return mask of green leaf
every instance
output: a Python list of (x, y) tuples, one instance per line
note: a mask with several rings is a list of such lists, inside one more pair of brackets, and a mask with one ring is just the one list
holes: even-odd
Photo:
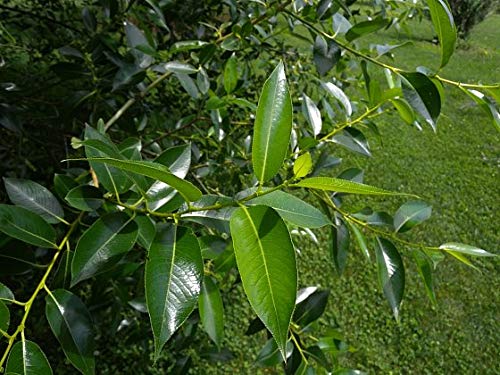
[(0, 204), (0, 230), (9, 236), (13, 237), (36, 246), (46, 248), (57, 248), (56, 242), (56, 234), (53, 228), (40, 216), (24, 208), (8, 205)]
[(319, 228), (331, 224), (327, 217), (319, 210), (295, 196), (282, 191), (276, 191), (251, 199), (245, 203), (249, 205), (263, 205), (271, 207), (279, 213), (284, 220), (301, 227), (312, 228)]
[(58, 289), (46, 295), (46, 317), (53, 332), (60, 344), (68, 360), (80, 371), (86, 375), (94, 374), (95, 370), (94, 351), (94, 334), (91, 316), (83, 302), (75, 295), (70, 292), (63, 289)]
[(381, 17), (380, 16), (370, 20), (364, 21), (356, 24), (350, 28), (347, 32), (345, 37), (348, 41), (352, 41), (358, 38), (367, 34), (375, 32), (389, 25), (391, 21), (390, 19)]
[(273, 336), (284, 359), (286, 359), (286, 344), (288, 336), (288, 331), (295, 304), (297, 285), (297, 269), (295, 259), (295, 252), (286, 225), (276, 211), (271, 208), (263, 206), (250, 207), (252, 208), (240, 207), (234, 212), (231, 218), (230, 224), (237, 264), (245, 292), (253, 309)]
[(199, 308), (200, 318), (204, 329), (215, 344), (216, 344), (220, 349), (224, 331), (224, 313), (222, 299), (218, 288), (210, 277), (206, 276), (203, 281), (199, 301)]
[(199, 40), (184, 40), (186, 41), (182, 41), (174, 43), (170, 48), (170, 53), (173, 54), (192, 50), (199, 49), (208, 44), (207, 42)]
[(388, 191), (383, 189), (343, 179), (326, 177), (311, 177), (300, 181), (300, 182), (290, 185), (290, 187), (302, 187), (306, 188), (330, 191), (341, 193), (359, 194), (376, 195), (409, 195), (407, 194)]
[(178, 61), (170, 61), (165, 64), (164, 67), (166, 70), (174, 73), (187, 74), (192, 74), (198, 72), (198, 69), (189, 64), (180, 62)]
[[(224, 207), (214, 210), (196, 210), (182, 215), (183, 220), (193, 221), (208, 227), (211, 227), (221, 232), (229, 233), (229, 221), (232, 214), (235, 209), (234, 207)], [(216, 195), (205, 195), (199, 200), (192, 203), (192, 207), (197, 209), (214, 205), (224, 205), (234, 203), (232, 199), (228, 197)], [(183, 205), (180, 210), (187, 209), (187, 205)]]
[(389, 241), (385, 239), (377, 237), (375, 244), (375, 249), (377, 261), (379, 280), (385, 296), (388, 301), (390, 306), (397, 321), (399, 322), (399, 314), (401, 303), (403, 298), (405, 283), (405, 274), (403, 261), (399, 253), (393, 244)]
[(93, 276), (98, 273), (108, 269), (119, 261), (134, 245), (138, 235), (138, 228), (133, 219), (123, 212), (116, 212), (104, 216), (96, 221), (91, 227), (86, 230), (80, 238), (77, 244), (71, 265), (71, 270), (72, 276), (71, 285), (73, 286), (80, 282)]
[(83, 211), (94, 211), (98, 209), (104, 202), (102, 194), (98, 189), (92, 186), (88, 185), (80, 185), (70, 190), (64, 199), (73, 207)]
[(28, 180), (12, 178), (4, 178), (4, 182), (7, 193), (11, 201), (16, 205), (27, 209), (39, 215), (49, 223), (55, 224), (61, 221), (64, 222), (64, 211), (56, 198), (50, 191), (41, 185), (32, 181)]
[(317, 35), (315, 41), (313, 48), (313, 57), (315, 65), (319, 75), (323, 76), (327, 73), (337, 64), (341, 57), (341, 51), (338, 45), (332, 40), (326, 41), (321, 35)]
[(431, 259), (422, 251), (417, 249), (412, 252), (418, 272), (421, 277), (425, 287), (427, 295), (433, 304), (436, 305), (437, 302), (436, 297), (434, 290), (433, 272)]
[(256, 114), (252, 147), (252, 162), (255, 174), (261, 184), (269, 180), (278, 172), (282, 165), (286, 155), (291, 134), (292, 122), (292, 103), (286, 80), (284, 66), (281, 61), (265, 83), (260, 97)]
[(12, 348), (9, 355), (5, 371), (22, 375), (52, 375), (53, 373), (47, 358), (39, 346), (34, 342), (27, 340), (23, 340), (16, 343)]
[(332, 83), (330, 82), (321, 82), (321, 86), (332, 96), (340, 102), (344, 108), (348, 117), (352, 116), (352, 107), (349, 99), (342, 89), (341, 89)]
[(293, 321), (299, 325), (299, 326), (304, 327), (315, 321), (321, 317), (325, 310), (328, 299), (330, 293), (329, 290), (316, 290), (311, 294), (304, 300), (297, 304), (293, 317)]
[(70, 190), (78, 186), (78, 183), (72, 178), (68, 176), (60, 174), (55, 174), (54, 177), (54, 189), (58, 196), (63, 200)]
[(340, 217), (336, 217), (335, 222), (335, 226), (332, 227), (331, 231), (332, 235), (331, 250), (332, 256), (334, 263), (335, 268), (339, 275), (341, 275), (345, 269), (348, 254), (349, 250), (350, 240), (350, 234), (347, 226), (345, 222)]
[(154, 238), (156, 233), (156, 229), (154, 221), (148, 216), (144, 215), (136, 216), (134, 220), (138, 227), (138, 233), (137, 241), (145, 250), (149, 249)]
[[(19, 241), (13, 239), (5, 244), (5, 242), (0, 248), (0, 263), (3, 267), (0, 267), (0, 276), (11, 275), (17, 275), (25, 273), (37, 265), (36, 264), (35, 253), (31, 247), (31, 246)], [(9, 239), (11, 237), (5, 237)]]
[(297, 178), (302, 178), (309, 174), (312, 168), (312, 160), (311, 156), (309, 152), (306, 152), (300, 156), (295, 160), (293, 168), (294, 176)]
[(177, 78), (184, 89), (192, 98), (197, 99), (200, 97), (199, 92), (195, 82), (188, 74), (178, 73), (174, 73), (174, 74)]
[(402, 205), (397, 211), (394, 216), (394, 224), (395, 232), (405, 232), (409, 230), (415, 226), (430, 218), (432, 211), (432, 207), (425, 202), (421, 201), (411, 201)]
[(371, 154), (368, 142), (366, 138), (362, 132), (357, 129), (353, 128), (347, 128), (332, 138), (332, 142), (340, 145), (352, 151), (360, 154), (364, 156), (371, 157)]
[(2, 331), (7, 332), (10, 324), (10, 312), (8, 308), (4, 302), (0, 300), (0, 328)]
[(14, 294), (13, 293), (7, 286), (2, 283), (0, 283), (0, 300), (5, 300), (8, 302), (14, 300), (15, 300)]
[(408, 103), (407, 101), (401, 98), (396, 98), (398, 99), (392, 99), (391, 102), (394, 106), (398, 112), (401, 118), (407, 123), (411, 125), (415, 122), (416, 118), (415, 114), (412, 108)]
[(322, 126), (322, 121), (321, 114), (318, 108), (314, 102), (306, 94), (302, 94), (302, 98), (303, 100), (302, 104), (303, 110), (304, 115), (311, 126), (313, 131), (314, 136), (317, 136), (321, 132)]
[(223, 79), (224, 83), (224, 88), (227, 94), (232, 93), (235, 89), (237, 85), (238, 81), (238, 74), (237, 65), (238, 63), (236, 58), (233, 54), (227, 61), (225, 66)]
[(191, 202), (199, 199), (202, 195), (201, 191), (191, 183), (177, 177), (166, 167), (158, 163), (147, 161), (120, 160), (106, 157), (102, 157), (100, 158), (88, 158), (88, 160), (94, 163), (101, 163), (115, 167), (121, 170), (138, 174), (142, 176), (146, 176), (163, 182), (174, 188), (182, 195), (184, 199)]
[(440, 68), (445, 67), (454, 51), (457, 38), (457, 32), (452, 13), (448, 5), (445, 0), (426, 0), (429, 7), (431, 18), (434, 28), (437, 33), (441, 49), (441, 59)]
[[(261, 350), (258, 354), (255, 361), (258, 366), (265, 367), (270, 367), (275, 366), (283, 362), (283, 357), (274, 339), (269, 339)], [(292, 342), (288, 341), (286, 344), (286, 359), (292, 354), (294, 346)]]
[(479, 257), (491, 257), (496, 255), (477, 247), (465, 244), (459, 243), (444, 243), (439, 248), (448, 252), (453, 253), (457, 253), (469, 255)]
[(441, 97), (438, 89), (431, 79), (419, 72), (413, 72), (411, 73), (402, 73), (402, 88), (404, 97), (415, 111), (420, 114), (433, 129), (435, 132), (436, 128), (436, 123), (441, 110)]
[(370, 261), (371, 259), (370, 253), (367, 246), (366, 239), (364, 235), (361, 231), (355, 224), (348, 221), (347, 222), (347, 223), (352, 232), (361, 251), (367, 260)]
[(184, 323), (196, 306), (200, 292), (203, 273), (203, 263), (200, 249), (197, 239), (187, 228), (171, 225), (158, 228), (156, 236), (149, 250), (145, 268), (145, 278), (146, 300), (154, 336), (155, 348), (155, 360), (157, 360), (162, 348), (176, 330)]
[(460, 86), (460, 89), (476, 102), (477, 105), (486, 113), (493, 123), (494, 127), (500, 132), (500, 114), (498, 109), (495, 105), (495, 103), (482, 93), (476, 90), (466, 89)]

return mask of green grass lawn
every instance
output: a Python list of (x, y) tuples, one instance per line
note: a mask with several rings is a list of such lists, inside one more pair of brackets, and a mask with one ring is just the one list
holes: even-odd
[[(315, 285), (331, 289), (331, 298), (322, 323), (334, 325), (337, 321), (348, 342), (358, 350), (341, 358), (341, 363), (373, 373), (458, 374), (491, 374), (499, 372), (498, 289), (498, 261), (489, 259), (477, 263), (481, 274), (448, 257), (439, 267), (436, 276), (438, 307), (432, 308), (416, 270), (407, 262), (407, 287), (400, 326), (396, 324), (376, 282), (376, 266), (365, 262), (358, 250), (352, 249), (347, 272), (340, 278), (336, 277), (328, 252), (328, 236), (320, 236), (320, 246), (310, 243), (301, 244), (300, 267), (300, 286)], [(340, 149), (332, 149), (333, 154), (344, 158), (344, 162), (334, 173), (353, 166), (365, 170), (365, 182), (389, 189), (415, 193), (433, 205), (433, 217), (409, 236), (413, 240), (435, 245), (450, 241), (470, 243), (496, 252), (499, 241), (498, 214), (500, 190), (499, 168), (500, 158), (498, 145), (500, 138), (488, 119), (472, 102), (456, 89), (449, 88), (436, 135), (428, 127), (422, 132), (404, 124), (397, 116), (387, 116), (379, 121), (384, 147), (371, 136), (373, 159), (357, 157)], [(467, 42), (462, 42), (449, 64), (442, 73), (444, 77), (465, 82), (499, 82), (500, 75), (500, 16), (494, 15), (476, 28)], [(275, 373), (269, 370), (256, 369), (251, 361), (266, 340), (264, 335), (244, 337), (249, 306), (240, 302), (244, 300), (242, 289), (237, 287), (226, 299), (226, 343), (236, 356), (235, 360), (221, 367), (211, 368), (209, 373)], [(417, 41), (410, 46), (396, 50), (394, 65), (405, 68), (415, 68), (415, 61), (432, 68), (439, 65), (439, 48), (429, 42)], [(394, 213), (404, 199), (364, 199), (362, 203)], [(390, 33), (368, 37), (363, 43), (382, 42), (392, 44), (405, 41), (407, 36)], [(430, 39), (430, 28), (425, 24), (414, 28)], [(350, 205), (362, 207), (360, 201), (353, 200)]]

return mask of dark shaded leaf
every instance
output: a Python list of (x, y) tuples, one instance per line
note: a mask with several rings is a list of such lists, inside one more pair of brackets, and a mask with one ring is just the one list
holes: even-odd
[(211, 278), (206, 276), (203, 281), (199, 301), (199, 308), (200, 318), (204, 329), (215, 344), (220, 348), (224, 332), (224, 313), (222, 299), (218, 288)]
[(405, 232), (417, 225), (428, 219), (431, 215), (432, 211), (432, 207), (426, 203), (422, 201), (411, 201), (402, 205), (397, 211), (394, 216), (394, 227), (396, 232)]
[(73, 207), (83, 211), (94, 211), (98, 209), (104, 202), (102, 194), (98, 189), (92, 186), (88, 185), (83, 185), (76, 187), (69, 191), (65, 198), (66, 201)]

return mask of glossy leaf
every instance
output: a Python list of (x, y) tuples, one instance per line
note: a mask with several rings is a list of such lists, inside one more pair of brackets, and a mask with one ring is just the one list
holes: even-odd
[(263, 86), (259, 101), (255, 119), (253, 140), (252, 147), (252, 163), (255, 175), (261, 184), (267, 181), (277, 174), (282, 165), (287, 153), (291, 133), (292, 123), (292, 103), (286, 80), (284, 65), (280, 62)]
[(158, 359), (161, 349), (173, 334), (185, 321), (196, 307), (200, 291), (203, 274), (203, 263), (200, 249), (197, 239), (187, 228), (171, 225), (158, 228), (156, 236), (149, 250), (145, 268), (145, 278), (146, 300), (154, 336), (155, 348), (155, 360)]
[(303, 104), (303, 111), (304, 115), (311, 126), (313, 131), (314, 136), (316, 136), (321, 132), (322, 126), (322, 120), (320, 111), (316, 105), (306, 94), (302, 94)]
[(345, 129), (341, 132), (333, 137), (332, 140), (333, 142), (342, 146), (354, 152), (361, 154), (361, 155), (371, 157), (371, 153), (369, 145), (367, 140), (363, 133), (357, 129), (353, 128), (348, 128), (350, 129)]
[(403, 261), (399, 253), (393, 244), (389, 241), (385, 239), (376, 237), (375, 249), (377, 261), (379, 280), (385, 296), (388, 301), (390, 306), (397, 321), (399, 321), (399, 316), (400, 308), (403, 297), (405, 285), (405, 273)]
[(389, 25), (391, 19), (380, 17), (380, 16), (373, 19), (365, 21), (360, 22), (356, 24), (349, 29), (346, 34), (346, 38), (348, 41), (352, 41), (358, 38), (367, 34), (375, 32), (384, 28)]
[(22, 375), (52, 375), (53, 373), (47, 358), (39, 346), (34, 342), (27, 340), (23, 340), (16, 343), (12, 348), (10, 352), (5, 370), (8, 373), (14, 373)]
[(236, 210), (231, 217), (230, 225), (236, 259), (245, 292), (253, 309), (273, 336), (284, 359), (286, 358), (286, 344), (288, 336), (288, 331), (295, 304), (297, 285), (297, 269), (295, 259), (295, 252), (286, 225), (277, 213), (271, 208), (263, 206), (249, 207), (242, 207)]
[(103, 157), (104, 158), (89, 158), (88, 160), (94, 163), (101, 163), (112, 166), (125, 171), (134, 173), (161, 181), (173, 187), (188, 201), (197, 201), (202, 195), (201, 191), (191, 183), (177, 177), (166, 167), (158, 163), (146, 161), (141, 161), (121, 160)]
[(0, 204), (0, 231), (10, 236), (33, 245), (45, 248), (57, 248), (56, 242), (56, 234), (53, 228), (40, 216), (24, 208), (8, 205)]
[(459, 243), (444, 243), (439, 248), (448, 252), (464, 254), (479, 257), (491, 257), (496, 255), (477, 247), (465, 244)]
[(171, 62), (167, 62), (164, 66), (165, 70), (175, 73), (186, 74), (192, 74), (198, 72), (198, 69), (189, 64), (177, 61), (169, 61)]
[(154, 221), (148, 216), (144, 215), (140, 215), (133, 218), (138, 227), (138, 234), (137, 241), (143, 248), (147, 250), (150, 246), (154, 238), (156, 233), (156, 229)]
[(227, 61), (224, 70), (223, 81), (224, 79), (224, 88), (227, 94), (232, 93), (235, 89), (237, 85), (238, 81), (237, 60), (235, 56), (231, 56)]
[(432, 207), (426, 203), (422, 201), (410, 201), (401, 206), (397, 211), (394, 216), (394, 227), (396, 232), (405, 232), (409, 230), (415, 226), (430, 218), (432, 211)]
[(344, 220), (339, 217), (337, 217), (335, 221), (335, 225), (331, 229), (332, 236), (331, 249), (332, 258), (334, 263), (335, 268), (339, 275), (341, 275), (345, 269), (345, 265), (346, 267), (350, 243), (350, 234), (347, 226)]
[(415, 111), (422, 116), (431, 127), (436, 131), (436, 123), (441, 110), (441, 97), (438, 89), (431, 79), (419, 72), (412, 73), (402, 73), (402, 88), (404, 97)]
[(174, 73), (181, 85), (184, 89), (192, 98), (197, 99), (199, 98), (199, 92), (195, 82), (188, 74), (180, 73)]
[(495, 103), (482, 93), (476, 90), (467, 89), (460, 87), (463, 92), (467, 94), (470, 98), (474, 100), (479, 107), (484, 111), (491, 120), (493, 124), (497, 131), (500, 131), (500, 115), (499, 110), (495, 104)]
[(249, 205), (263, 205), (271, 207), (286, 221), (298, 226), (309, 228), (320, 228), (331, 223), (321, 211), (295, 196), (282, 191), (275, 191), (253, 199), (246, 202)]
[(72, 286), (101, 272), (117, 263), (134, 245), (138, 235), (138, 228), (136, 223), (126, 213), (120, 212), (116, 212), (102, 217), (83, 233), (78, 242), (76, 247), (71, 265), (72, 280), (71, 281)]
[(98, 189), (92, 186), (88, 185), (82, 185), (74, 188), (69, 191), (65, 198), (66, 201), (73, 207), (83, 211), (94, 211), (98, 209), (104, 202), (102, 194)]
[[(5, 332), (7, 332), (9, 328), (10, 322), (10, 312), (8, 308), (4, 302), (0, 300), (0, 329)], [(0, 337), (2, 337), (3, 338), (4, 337), (0, 335)]]
[(427, 0), (432, 22), (435, 30), (438, 36), (441, 50), (441, 59), (440, 68), (445, 67), (454, 51), (457, 38), (457, 32), (452, 13), (450, 8), (445, 0)]
[(72, 178), (68, 176), (60, 174), (54, 174), (54, 189), (58, 196), (63, 200), (70, 190), (78, 186), (79, 184)]
[(411, 125), (415, 122), (416, 118), (415, 114), (412, 108), (408, 103), (407, 101), (401, 98), (399, 98), (391, 100), (391, 102), (394, 106), (398, 112), (401, 118), (407, 123)]
[(95, 370), (94, 351), (94, 335), (91, 316), (83, 302), (76, 296), (68, 291), (59, 289), (52, 292), (46, 296), (46, 317), (53, 332), (60, 344), (68, 360), (80, 371), (86, 375), (94, 374)]
[(41, 185), (32, 181), (28, 180), (12, 178), (4, 178), (4, 182), (6, 190), (11, 201), (16, 205), (27, 209), (41, 216), (46, 222), (55, 224), (63, 221), (64, 211), (56, 198), (50, 191)]
[(348, 221), (347, 222), (347, 223), (352, 233), (353, 233), (359, 248), (367, 260), (370, 261), (371, 259), (370, 253), (367, 244), (366, 239), (364, 235), (359, 228), (355, 224)]
[(383, 189), (355, 182), (337, 178), (323, 177), (311, 177), (301, 180), (300, 182), (290, 185), (292, 187), (302, 187), (306, 188), (330, 191), (341, 193), (359, 194), (376, 195), (407, 195), (407, 194), (388, 191)]
[(320, 76), (323, 76), (331, 70), (337, 63), (341, 57), (341, 51), (338, 45), (334, 41), (330, 40), (327, 42), (322, 36), (318, 35), (315, 40), (313, 48), (313, 57), (316, 68)]
[(320, 318), (324, 312), (328, 301), (329, 294), (330, 294), (329, 290), (316, 290), (311, 294), (304, 300), (297, 304), (293, 317), (293, 321), (302, 327), (306, 326)]
[(425, 287), (427, 295), (433, 304), (437, 304), (434, 288), (433, 271), (432, 266), (432, 262), (429, 258), (423, 251), (417, 249), (412, 252), (418, 272), (421, 277)]
[(312, 160), (311, 156), (309, 152), (307, 152), (301, 155), (295, 160), (293, 168), (294, 176), (297, 178), (302, 178), (308, 175), (310, 172), (312, 168)]
[[(268, 367), (275, 366), (283, 362), (283, 356), (274, 339), (269, 339), (266, 343), (257, 356), (255, 361), (258, 366), (264, 367)], [(292, 353), (294, 347), (292, 342), (288, 341), (286, 344), (286, 351), (285, 355), (287, 359)]]
[(7, 302), (11, 301), (15, 299), (13, 292), (5, 285), (2, 283), (0, 283), (0, 300), (4, 300)]
[[(206, 226), (211, 227), (221, 232), (229, 233), (229, 221), (232, 214), (235, 209), (234, 207), (229, 206), (213, 210), (197, 210), (182, 215), (182, 218), (186, 220), (196, 222)], [(209, 195), (205, 195), (199, 200), (192, 203), (192, 208), (200, 208), (213, 205), (226, 205), (234, 203), (232, 199), (224, 196)], [(187, 208), (187, 205), (183, 205), (180, 210)]]
[(203, 281), (199, 301), (199, 308), (200, 318), (204, 329), (215, 344), (220, 348), (224, 332), (224, 313), (222, 299), (218, 288), (211, 278), (206, 276)]
[(344, 108), (348, 117), (352, 116), (352, 107), (349, 99), (342, 89), (341, 89), (332, 83), (330, 82), (321, 82), (321, 86), (332, 96), (340, 102)]

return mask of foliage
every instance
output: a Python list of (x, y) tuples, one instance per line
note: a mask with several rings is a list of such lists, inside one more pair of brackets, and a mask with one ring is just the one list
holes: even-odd
[[(342, 204), (350, 193), (400, 197), (408, 194), (363, 184), (358, 171), (346, 171), (337, 178), (320, 176), (339, 161), (329, 154), (332, 143), (364, 156), (371, 156), (366, 128), (377, 134), (376, 118), (387, 112), (397, 112), (403, 121), (420, 128), (420, 118), (435, 130), (445, 95), (441, 84), (454, 86), (475, 100), (499, 128), (497, 107), (498, 85), (476, 85), (452, 81), (425, 67), (415, 71), (393, 67), (384, 57), (396, 46), (378, 45), (366, 51), (356, 39), (396, 24), (421, 8), (393, 2), (357, 10), (339, 2), (206, 2), (192, 20), (204, 14), (202, 24), (171, 20), (170, 3), (124, 4), (111, 1), (66, 10), (83, 18), (77, 26), (60, 25), (68, 34), (54, 34), (41, 57), (42, 68), (7, 61), (3, 98), (1, 125), (21, 140), (33, 135), (33, 114), (56, 109), (62, 132), (73, 136), (66, 169), (54, 177), (53, 192), (33, 181), (10, 177), (3, 180), (12, 205), (0, 205), (3, 251), (2, 274), (29, 275), (32, 285), (26, 301), (2, 284), (1, 327), (6, 347), (0, 363), (9, 371), (36, 366), (38, 373), (52, 373), (42, 350), (47, 324), (32, 339), (26, 325), (39, 310), (37, 296), (45, 292), (45, 314), (51, 330), (71, 364), (84, 374), (95, 373), (93, 326), (111, 322), (111, 334), (128, 329), (131, 338), (144, 334), (136, 322), (141, 313), (148, 312), (155, 344), (154, 362), (166, 345), (175, 362), (162, 364), (169, 371), (185, 372), (192, 360), (182, 351), (195, 345), (197, 352), (223, 361), (224, 311), (221, 294), (241, 282), (256, 316), (248, 332), (269, 331), (269, 340), (256, 359), (260, 366), (283, 364), (285, 373), (342, 372), (337, 355), (349, 349), (338, 330), (318, 325), (330, 292), (313, 287), (298, 288), (296, 252), (290, 232), (312, 233), (309, 228), (327, 227), (332, 235), (331, 257), (339, 275), (345, 270), (350, 243), (356, 243), (367, 257), (376, 261), (380, 286), (398, 320), (405, 287), (405, 260), (418, 268), (431, 301), (435, 301), (433, 269), (446, 253), (471, 266), (468, 256), (492, 256), (487, 251), (456, 242), (435, 246), (410, 242), (399, 235), (429, 218), (430, 206), (413, 196), (394, 216), (367, 208), (353, 213)], [(457, 34), (445, 2), (428, 1), (441, 46), (441, 68), (448, 64)], [(43, 93), (35, 97), (17, 72), (19, 68), (47, 75), (32, 84)], [(313, 55), (300, 53), (283, 33), (297, 37), (309, 46)], [(199, 322), (213, 342), (195, 343), (193, 337)], [(36, 30), (20, 31), (19, 24), (6, 24), (29, 41)], [(55, 100), (46, 108), (29, 103), (33, 98)], [(371, 69), (384, 68), (386, 84)], [(11, 309), (18, 320), (9, 330)], [(57, 90), (47, 84), (47, 77), (55, 79)], [(27, 47), (13, 39), (10, 47)], [(61, 25), (51, 14), (46, 22)], [(16, 275), (8, 284), (21, 282)], [(364, 98), (355, 93), (366, 90)]]
[(491, 12), (498, 8), (500, 4), (497, 0), (449, 0), (449, 4), (457, 27), (459, 36), (463, 38), (467, 37), (474, 26), (483, 20)]

